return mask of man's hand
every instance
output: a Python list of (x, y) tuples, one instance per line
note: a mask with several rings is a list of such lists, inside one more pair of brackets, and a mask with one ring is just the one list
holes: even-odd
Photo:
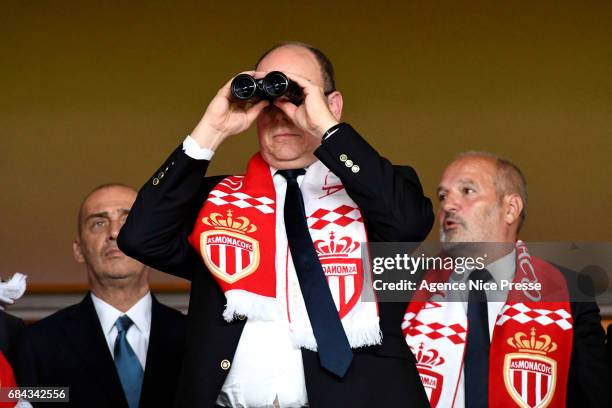
[[(342, 98), (339, 92), (332, 93), (329, 97), (325, 95), (323, 88), (314, 84), (310, 80), (295, 74), (284, 72), (288, 77), (302, 88), (305, 97), (304, 101), (301, 105), (297, 106), (285, 99), (281, 98), (275, 100), (274, 105), (281, 109), (296, 126), (305, 131), (318, 137), (322, 137), (325, 132), (333, 126), (339, 123), (340, 115), (342, 107)], [(329, 98), (336, 98), (335, 103), (340, 105), (334, 107)]]
[(16, 272), (7, 282), (0, 281), (0, 309), (4, 310), (4, 306), (14, 304), (16, 300), (20, 298), (24, 293), (26, 289), (26, 282), (27, 276), (18, 272)]
[[(253, 105), (242, 102), (237, 102), (232, 99), (230, 89), (233, 76), (217, 93), (213, 99), (209, 104), (202, 118), (190, 135), (203, 148), (207, 148), (215, 151), (220, 144), (228, 137), (242, 132), (247, 130), (260, 113), (269, 103), (267, 100), (262, 100)], [(252, 75), (256, 77), (263, 76), (262, 73), (254, 71), (246, 71), (241, 73)]]

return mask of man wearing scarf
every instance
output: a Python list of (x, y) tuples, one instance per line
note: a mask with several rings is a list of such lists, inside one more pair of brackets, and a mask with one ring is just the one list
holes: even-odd
[[(341, 122), (343, 95), (336, 89), (332, 65), (323, 52), (302, 43), (284, 43), (266, 52), (249, 74), (259, 79), (272, 71), (282, 71), (303, 90), (304, 102), (297, 105), (283, 98), (238, 104), (230, 95), (230, 80), (214, 97), (198, 125), (142, 188), (119, 238), (119, 245), (126, 253), (153, 267), (192, 281), (189, 311), (190, 331), (177, 400), (179, 406), (266, 407), (316, 407), (429, 406), (413, 357), (403, 339), (400, 326), (406, 304), (366, 302), (361, 250), (366, 241), (421, 241), (427, 236), (433, 221), (430, 201), (424, 196), (416, 173), (409, 166), (394, 166), (375, 151), (350, 125)], [(255, 121), (261, 150), (250, 159), (243, 176), (203, 177), (214, 152), (225, 139), (246, 131)]]
[[(461, 155), (446, 168), (438, 188), (440, 233), (443, 251), (450, 256), (487, 253), (485, 268), (459, 273), (455, 270), (428, 270), (422, 280), (429, 282), (458, 282), (475, 283), (468, 292), (449, 291), (433, 294), (418, 290), (407, 310), (403, 327), (407, 342), (417, 357), (417, 367), (432, 407), (524, 407), (609, 406), (609, 371), (605, 361), (604, 336), (598, 307), (590, 298), (586, 301), (583, 293), (578, 300), (577, 274), (530, 255), (527, 245), (517, 238), (525, 217), (527, 202), (526, 182), (520, 169), (510, 162), (487, 153), (470, 152)], [(527, 284), (521, 288), (500, 290), (502, 281)], [(497, 291), (477, 289), (484, 283), (497, 283)]]

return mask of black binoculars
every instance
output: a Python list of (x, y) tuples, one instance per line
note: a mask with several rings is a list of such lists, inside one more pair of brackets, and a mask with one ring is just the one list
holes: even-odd
[(280, 97), (284, 97), (294, 104), (299, 106), (304, 100), (304, 95), (300, 86), (291, 80), (283, 73), (279, 71), (272, 71), (263, 78), (257, 79), (247, 74), (242, 74), (238, 75), (232, 80), (231, 87), (231, 93), (233, 98), (237, 100), (255, 102), (262, 99), (273, 100)]

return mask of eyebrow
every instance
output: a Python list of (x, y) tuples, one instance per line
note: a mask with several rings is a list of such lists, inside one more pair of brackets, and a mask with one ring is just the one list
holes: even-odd
[[(468, 179), (460, 179), (458, 182), (459, 184), (464, 185), (469, 184), (473, 185), (476, 184), (474, 180), (470, 178), (466, 178)], [(449, 189), (442, 187), (443, 186), (439, 185), (436, 191), (437, 193), (438, 194), (443, 191), (447, 191)]]
[[(87, 216), (85, 220), (89, 220), (93, 218), (110, 218), (110, 215), (108, 211), (104, 211), (102, 212), (94, 213)], [(129, 214), (130, 210), (128, 209), (120, 209), (119, 211), (121, 215), (125, 215)]]
[(459, 183), (464, 184), (476, 184), (474, 180), (470, 178), (466, 179), (461, 179), (460, 178)]

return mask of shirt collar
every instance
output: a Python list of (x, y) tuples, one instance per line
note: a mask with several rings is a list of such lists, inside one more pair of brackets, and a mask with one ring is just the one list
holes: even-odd
[[(488, 270), (495, 282), (500, 286), (502, 281), (507, 281), (512, 282), (514, 278), (516, 265), (516, 251), (514, 248), (511, 252), (485, 266), (486, 270)], [(475, 268), (471, 268), (462, 273), (453, 272), (450, 277), (450, 281), (463, 282), (467, 282), (470, 274)]]
[(504, 256), (487, 265), (486, 268), (491, 274), (494, 280), (499, 284), (503, 281), (507, 281), (512, 282), (514, 278), (516, 265), (516, 250), (512, 250), (511, 252)]
[[(273, 178), (278, 175), (276, 173), (279, 169), (276, 168), (270, 165), (269, 166), (269, 167), (271, 174)], [(310, 167), (313, 165), (311, 164), (308, 166), (303, 167), (303, 169), (307, 172), (309, 168)], [(278, 176), (284, 179), (285, 178), (279, 175)], [(303, 175), (297, 177), (304, 177), (304, 175)]]
[(125, 313), (122, 312), (106, 302), (91, 293), (93, 303), (104, 334), (108, 335), (113, 328), (117, 319), (124, 314), (128, 315), (138, 330), (142, 333), (146, 334), (150, 332), (151, 321), (152, 299), (150, 290), (135, 304)]
[[(286, 179), (281, 175), (275, 173), (279, 170), (273, 167), (274, 166), (269, 165), (270, 170), (273, 181), (274, 184), (276, 188), (280, 188), (278, 187), (286, 184)], [(304, 180), (305, 174), (303, 175), (299, 175), (297, 178), (298, 185), (302, 186), (301, 185), (303, 180)], [(305, 170), (308, 171), (308, 168), (312, 165), (304, 167)]]

